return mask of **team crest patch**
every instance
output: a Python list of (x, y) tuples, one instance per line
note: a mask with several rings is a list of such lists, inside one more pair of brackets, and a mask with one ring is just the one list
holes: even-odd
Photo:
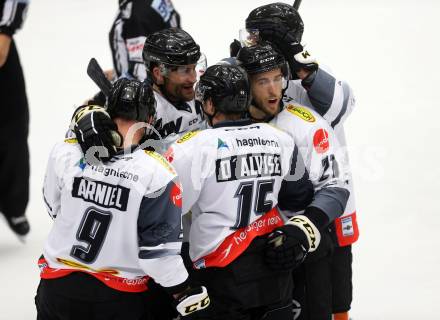
[(191, 131), (185, 134), (178, 140), (177, 141), (176, 143), (180, 143), (179, 144), (187, 141), (197, 135), (200, 131), (201, 130), (196, 130), (198, 131)]
[(218, 147), (217, 149), (225, 148), (229, 150), (229, 147), (226, 142), (218, 138)]
[(312, 113), (310, 111), (303, 107), (296, 106), (289, 104), (286, 108), (289, 112), (308, 122), (315, 122), (316, 120)]
[(145, 153), (155, 159), (159, 162), (169, 171), (174, 174), (175, 174), (175, 170), (174, 169), (166, 159), (161, 155), (153, 151), (149, 150), (144, 150)]

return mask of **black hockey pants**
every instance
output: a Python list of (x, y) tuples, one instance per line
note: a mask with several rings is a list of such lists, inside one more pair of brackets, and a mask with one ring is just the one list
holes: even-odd
[(81, 272), (75, 272), (65, 277), (47, 280), (41, 279), (35, 299), (37, 311), (37, 320), (106, 320), (110, 319), (115, 320), (153, 320), (149, 314), (149, 295), (148, 291), (140, 293), (121, 292), (110, 288), (106, 286), (100, 281), (89, 275)]
[(274, 272), (265, 265), (263, 258), (263, 250), (266, 242), (266, 238), (256, 238), (245, 252), (238, 258), (226, 267), (222, 268), (208, 268), (195, 271), (194, 276), (202, 285), (206, 286), (210, 297), (211, 303), (207, 309), (195, 313), (190, 319), (219, 320), (274, 320), (292, 320), (292, 314), (291, 308), (292, 278), (290, 272)]
[(29, 194), (29, 155), (27, 139), (28, 135), (29, 116), (28, 105), (23, 74), (17, 50), (14, 41), (12, 41), (8, 57), (4, 66), (0, 68), (0, 180), (0, 210), (5, 216), (10, 217), (20, 216), (24, 214), (27, 206)]

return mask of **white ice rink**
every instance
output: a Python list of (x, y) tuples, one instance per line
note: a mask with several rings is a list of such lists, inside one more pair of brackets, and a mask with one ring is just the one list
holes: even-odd
[[(355, 180), (358, 216), (361, 234), (359, 242), (354, 246), (354, 300), (351, 313), (355, 320), (415, 319), (431, 320), (440, 319), (440, 242), (439, 238), (440, 222), (440, 123), (440, 67), (440, 0), (304, 0), (300, 9), (305, 25), (304, 41), (312, 53), (350, 83), (356, 94), (357, 108), (345, 124)], [(89, 58), (95, 56), (105, 68), (112, 67), (107, 35), (117, 8), (117, 0), (32, 0), (25, 26), (16, 36), (26, 78), (31, 117), (29, 142), (31, 154), (31, 197), (27, 213), (30, 219), (32, 230), (25, 245), (20, 244), (4, 223), (0, 223), (0, 320), (35, 319), (34, 294), (40, 278), (36, 263), (51, 223), (43, 205), (41, 190), (46, 161), (52, 145), (64, 135), (74, 107), (97, 90), (85, 72)], [(181, 15), (183, 26), (201, 46), (211, 64), (228, 55), (229, 44), (243, 26), (245, 18), (250, 10), (259, 5), (269, 3), (269, 0), (173, 0)]]

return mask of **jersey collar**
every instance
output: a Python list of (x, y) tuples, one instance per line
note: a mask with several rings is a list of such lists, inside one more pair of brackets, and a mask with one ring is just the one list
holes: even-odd
[(213, 128), (230, 127), (240, 126), (244, 126), (252, 124), (252, 123), (251, 119), (247, 118), (246, 119), (234, 120), (228, 120), (222, 121), (214, 125)]

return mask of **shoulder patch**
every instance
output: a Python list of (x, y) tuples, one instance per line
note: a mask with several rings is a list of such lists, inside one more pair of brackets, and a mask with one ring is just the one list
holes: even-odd
[(174, 169), (166, 159), (161, 155), (154, 151), (148, 150), (144, 150), (145, 153), (149, 156), (155, 159), (170, 172), (173, 174), (177, 174), (176, 173)]
[(64, 140), (65, 143), (74, 144), (78, 143), (78, 140), (75, 138), (69, 138)]
[(290, 104), (286, 106), (286, 110), (307, 122), (315, 122), (316, 120), (312, 113), (304, 107), (297, 106)]
[(183, 143), (187, 141), (197, 135), (201, 130), (197, 130), (195, 131), (191, 131), (185, 134), (179, 139), (178, 139), (176, 143)]

